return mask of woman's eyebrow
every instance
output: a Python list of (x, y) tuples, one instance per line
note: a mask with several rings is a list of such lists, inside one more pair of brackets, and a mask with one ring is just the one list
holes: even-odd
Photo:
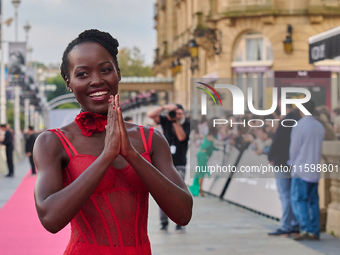
[[(106, 61), (99, 63), (99, 65), (103, 65), (108, 63), (112, 64), (112, 62), (110, 61)], [(89, 68), (89, 66), (79, 66), (74, 69), (85, 68)]]
[(87, 66), (79, 66), (75, 68), (75, 70), (81, 68), (90, 68)]
[(102, 62), (98, 65), (103, 65), (108, 63), (112, 64), (112, 62), (110, 61), (105, 61), (103, 62)]

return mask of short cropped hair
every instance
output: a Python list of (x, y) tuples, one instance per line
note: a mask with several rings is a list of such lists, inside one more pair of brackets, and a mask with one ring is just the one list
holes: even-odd
[(178, 109), (182, 109), (184, 112), (184, 109), (182, 105), (178, 104), (176, 104), (177, 108)]
[(71, 41), (65, 50), (63, 54), (62, 61), (62, 63), (60, 67), (62, 77), (66, 81), (69, 75), (68, 69), (69, 67), (69, 54), (73, 48), (77, 45), (89, 42), (93, 42), (98, 43), (102, 46), (110, 53), (113, 58), (114, 59), (117, 70), (119, 70), (118, 62), (117, 60), (118, 48), (119, 44), (117, 40), (118, 39), (113, 38), (109, 33), (100, 31), (96, 29), (92, 29), (90, 30), (86, 30), (78, 35), (79, 36), (72, 41)]

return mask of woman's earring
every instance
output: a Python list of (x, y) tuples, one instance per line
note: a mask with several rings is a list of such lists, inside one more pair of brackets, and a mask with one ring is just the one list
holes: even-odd
[(73, 92), (73, 91), (70, 87), (68, 88), (69, 92)]

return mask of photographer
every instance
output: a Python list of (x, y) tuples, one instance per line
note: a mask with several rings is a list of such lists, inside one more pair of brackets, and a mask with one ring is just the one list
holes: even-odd
[[(182, 106), (178, 104), (170, 104), (166, 105), (157, 107), (149, 113), (148, 112), (148, 117), (154, 120), (158, 124), (162, 125), (163, 132), (169, 144), (174, 164), (175, 167), (183, 179), (185, 178), (186, 162), (186, 155), (188, 147), (188, 143), (190, 130), (190, 124), (189, 120), (185, 118), (184, 110)], [(161, 231), (167, 231), (168, 223), (168, 217), (160, 208)], [(176, 229), (178, 231), (183, 231), (183, 227), (177, 224)], [(167, 116), (159, 115), (165, 110), (169, 111), (168, 112)]]

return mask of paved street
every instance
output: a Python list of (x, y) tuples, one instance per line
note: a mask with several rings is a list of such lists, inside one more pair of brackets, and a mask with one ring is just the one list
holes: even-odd
[[(168, 233), (162, 233), (159, 231), (158, 208), (154, 201), (151, 197), (150, 199), (149, 233), (152, 246), (153, 255), (171, 255), (176, 254), (197, 255), (214, 254), (222, 255), (226, 254), (239, 255), (253, 254), (298, 255), (316, 255), (321, 254), (338, 255), (340, 250), (340, 239), (334, 238), (330, 235), (323, 233), (320, 241), (310, 241), (296, 242), (289, 238), (279, 237), (268, 237), (266, 233), (278, 227), (278, 222), (255, 213), (210, 196), (194, 197), (194, 210), (193, 217), (190, 223), (186, 228), (186, 232), (179, 234), (175, 233), (175, 223), (170, 224)], [(15, 178), (11, 179), (0, 178), (0, 208), (7, 201), (29, 169), (28, 160), (25, 160), (16, 165), (16, 174)]]
[(290, 254), (307, 255), (327, 254), (338, 255), (340, 250), (340, 240), (323, 233), (321, 237), (321, 241), (309, 241), (297, 242), (289, 238), (281, 237), (268, 237), (266, 233), (278, 227), (278, 222), (218, 199), (214, 197), (198, 197), (194, 199), (194, 214), (191, 222), (186, 228), (186, 233), (182, 234), (176, 234), (174, 229), (175, 225), (171, 225), (168, 234), (160, 234), (158, 227), (158, 221), (157, 206), (153, 200), (151, 200), (149, 225), (149, 231), (154, 255), (190, 254), (194, 255), (213, 254), (217, 254), (221, 255), (228, 254), (236, 255), (255, 254), (268, 254), (283, 255)]

